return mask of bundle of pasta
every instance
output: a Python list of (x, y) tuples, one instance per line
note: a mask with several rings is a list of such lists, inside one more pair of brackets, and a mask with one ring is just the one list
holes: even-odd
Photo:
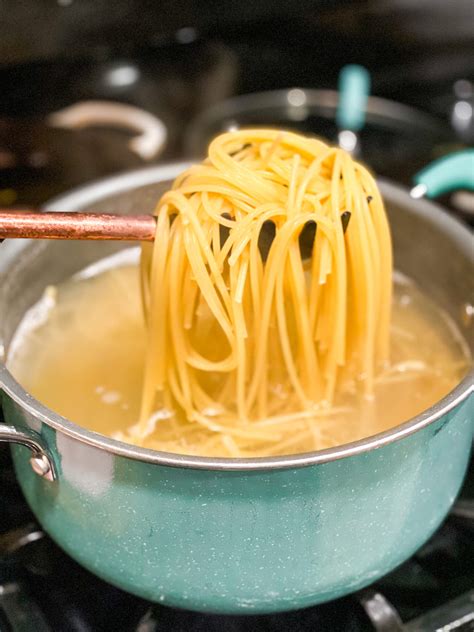
[[(348, 389), (361, 389), (366, 396), (372, 395), (376, 370), (388, 360), (392, 277), (391, 241), (383, 203), (375, 182), (367, 170), (342, 150), (294, 133), (271, 130), (244, 130), (221, 135), (210, 144), (208, 159), (184, 172), (159, 202), (156, 210), (157, 226), (155, 244), (142, 247), (142, 292), (148, 331), (148, 344), (140, 421), (127, 432), (127, 440), (139, 443), (162, 426), (158, 447), (198, 444), (201, 453), (226, 452), (232, 456), (281, 453), (290, 432), (307, 434), (315, 448), (340, 441), (332, 426), (336, 395)], [(332, 442), (324, 441), (325, 433), (332, 433)]]

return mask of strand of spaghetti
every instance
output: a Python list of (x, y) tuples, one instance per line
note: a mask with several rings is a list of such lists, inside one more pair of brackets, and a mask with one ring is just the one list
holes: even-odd
[(301, 405), (306, 409), (309, 404), (309, 396), (305, 391), (302, 384), (294, 361), (288, 333), (284, 296), (284, 276), (283, 272), (286, 266), (286, 256), (283, 255), (284, 259), (281, 265), (281, 273), (277, 276), (276, 283), (275, 301), (278, 327), (280, 343), (288, 375), (289, 380), (292, 385)]
[(364, 224), (367, 240), (365, 249), (369, 258), (371, 274), (371, 287), (373, 295), (374, 307), (374, 312), (373, 317), (374, 321), (373, 336), (373, 364), (374, 370), (378, 360), (376, 343), (378, 323), (380, 316), (380, 294), (381, 288), (380, 267), (377, 265), (380, 260), (380, 253), (374, 225), (370, 211), (368, 207), (366, 193), (362, 188), (359, 188), (358, 197), (361, 219)]
[(284, 423), (290, 423), (296, 420), (303, 419), (309, 419), (328, 416), (333, 416), (341, 414), (349, 414), (354, 410), (349, 407), (333, 407), (329, 409), (322, 408), (321, 410), (316, 410), (310, 409), (284, 415), (269, 417), (263, 420), (258, 420), (253, 423), (258, 427), (278, 425)]
[(380, 309), (377, 345), (380, 351), (381, 362), (387, 362), (389, 355), (389, 333), (392, 298), (392, 284), (386, 282), (386, 278), (391, 277), (393, 263), (390, 231), (381, 196), (375, 181), (366, 169), (356, 165), (356, 170), (361, 180), (361, 184), (372, 199), (369, 205), (376, 232), (377, 238), (379, 245), (379, 261), (381, 281), (381, 295), (379, 301)]
[[(211, 143), (207, 160), (181, 174), (157, 207), (158, 221), (154, 247), (143, 246), (141, 285), (149, 335), (142, 402), (141, 427), (130, 429), (129, 435), (138, 437), (152, 428), (168, 445), (198, 453), (197, 441), (207, 453), (225, 452), (229, 456), (278, 453), (293, 448), (328, 445), (347, 435), (334, 402), (338, 386), (346, 390), (358, 374), (364, 373), (366, 392), (371, 394), (376, 366), (388, 358), (392, 260), (389, 230), (380, 196), (371, 175), (340, 149), (327, 147), (323, 142), (280, 130), (241, 130), (221, 135)], [(303, 261), (299, 241), (305, 226), (311, 222), (316, 226), (308, 260)], [(145, 420), (161, 407), (175, 411), (173, 416), (145, 426)], [(340, 215), (345, 211), (351, 212), (351, 223), (344, 235)], [(328, 405), (315, 414), (314, 403), (326, 400)], [(262, 435), (260, 424), (268, 420), (268, 434)]]
[(196, 213), (191, 210), (188, 200), (181, 194), (174, 192), (174, 197), (173, 201), (176, 209), (180, 213), (182, 220), (186, 227), (185, 233), (192, 230), (195, 237), (196, 243), (201, 251), (204, 264), (209, 267), (210, 272), (210, 276), (216, 288), (216, 293), (217, 301), (222, 303), (226, 309), (230, 309), (230, 298), (222, 275), (211, 248), (204, 232), (204, 226), (199, 221)]
[[(211, 201), (208, 190), (202, 193), (202, 201), (203, 209), (207, 214), (215, 223), (216, 227), (222, 226), (231, 229), (235, 225), (234, 219), (225, 217), (225, 215), (221, 213), (221, 205), (217, 206), (214, 201), (215, 200)], [(218, 208), (214, 208), (215, 205)], [(222, 197), (220, 200), (222, 201)]]
[(177, 232), (172, 243), (169, 259), (169, 278), (173, 278), (173, 282), (170, 286), (170, 300), (168, 305), (169, 313), (168, 321), (170, 328), (171, 341), (174, 358), (173, 366), (176, 374), (176, 380), (179, 385), (184, 404), (183, 408), (188, 416), (193, 409), (193, 395), (190, 382), (190, 376), (186, 366), (186, 358), (185, 339), (182, 333), (183, 312), (182, 299), (182, 278), (184, 274), (185, 259), (183, 247), (183, 238), (181, 234)]
[[(258, 386), (264, 371), (270, 320), (270, 315), (277, 278), (282, 272), (282, 260), (285, 250), (295, 231), (308, 221), (319, 221), (319, 230), (328, 236), (330, 228), (322, 218), (312, 215), (311, 216), (297, 217), (285, 223), (277, 233), (270, 249), (264, 272), (263, 285), (262, 317), (256, 325), (256, 334), (258, 338), (258, 344), (255, 355), (254, 368), (254, 376), (248, 389), (248, 398), (251, 403), (256, 397)], [(279, 304), (275, 303), (277, 309)]]
[(313, 345), (306, 343), (312, 338), (309, 319), (307, 293), (303, 265), (299, 251), (298, 243), (296, 240), (290, 245), (289, 256), (289, 267), (290, 271), (289, 280), (292, 297), (292, 303), (298, 337), (298, 350), (303, 358), (303, 364), (301, 372), (306, 391), (310, 400), (314, 402), (318, 400), (320, 396), (320, 379), (319, 365), (315, 349)]
[[(373, 390), (374, 362), (375, 328), (375, 316), (376, 316), (374, 291), (373, 270), (371, 264), (371, 258), (367, 245), (369, 241), (360, 202), (360, 197), (356, 194), (353, 195), (354, 213), (357, 219), (355, 226), (357, 230), (350, 233), (356, 232), (356, 237), (359, 243), (359, 249), (362, 266), (362, 274), (358, 279), (364, 286), (365, 303), (364, 310), (365, 332), (363, 339), (363, 372), (365, 380), (365, 391), (367, 395), (371, 394)], [(352, 190), (357, 193), (358, 191), (353, 162), (351, 159), (347, 160), (344, 154), (344, 179), (347, 179)]]
[(288, 195), (286, 203), (286, 210), (287, 218), (293, 218), (297, 213), (297, 208), (295, 202), (297, 191), (298, 169), (301, 159), (299, 155), (295, 154), (292, 159), (290, 179), (288, 185)]
[(238, 268), (236, 266), (230, 270), (230, 286), (233, 297), (233, 313), (234, 327), (236, 342), (236, 356), (238, 360), (236, 370), (236, 393), (237, 409), (239, 420), (248, 421), (248, 414), (245, 397), (245, 388), (247, 372), (247, 350), (246, 346), (247, 330), (241, 301), (243, 290), (243, 284), (246, 280), (246, 261), (244, 260)]
[(336, 248), (335, 263), (337, 283), (337, 305), (335, 313), (335, 345), (333, 362), (339, 365), (343, 365), (345, 361), (346, 335), (347, 309), (347, 275), (346, 270), (347, 266), (344, 239), (345, 239), (342, 224), (339, 220), (341, 212), (341, 205), (339, 193), (339, 181), (341, 174), (341, 163), (340, 154), (336, 154), (334, 159), (333, 170), (333, 175), (331, 183), (331, 204), (332, 216), (335, 227), (335, 238)]
[[(184, 230), (184, 243), (188, 259), (195, 279), (206, 302), (232, 346), (232, 327), (226, 310), (220, 300), (219, 295), (213, 283), (210, 275), (207, 271), (205, 262), (199, 250), (199, 244), (197, 236), (193, 231)], [(223, 291), (227, 291), (225, 287)]]
[(246, 191), (251, 187), (253, 196), (258, 203), (263, 203), (275, 197), (278, 192), (278, 188), (257, 174), (253, 171), (238, 163), (220, 147), (220, 137), (212, 142), (209, 148), (209, 156), (211, 161), (214, 166), (227, 174), (226, 178), (231, 179), (236, 187), (241, 190)]
[(252, 424), (244, 427), (235, 425), (229, 427), (210, 419), (203, 415), (195, 411), (190, 420), (202, 425), (211, 431), (214, 432), (229, 434), (233, 436), (254, 440), (265, 441), (280, 440), (280, 435), (275, 434), (273, 430), (266, 432), (256, 429)]
[(263, 168), (267, 167), (269, 162), (273, 156), (276, 150), (280, 144), (284, 133), (280, 132), (271, 143), (261, 143), (260, 148), (261, 166)]
[(151, 413), (154, 401), (154, 395), (157, 390), (163, 390), (164, 386), (166, 359), (166, 332), (167, 280), (165, 276), (165, 272), (169, 243), (169, 236), (170, 230), (168, 212), (163, 212), (157, 219), (156, 237), (160, 244), (160, 249), (154, 248), (151, 260), (151, 266), (150, 270), (142, 268), (141, 273), (149, 276), (151, 289), (147, 313), (149, 343), (145, 360), (144, 381), (139, 419), (144, 424)]
[(272, 207), (267, 210), (260, 208), (239, 222), (239, 226), (233, 229), (230, 234), (225, 246), (222, 250), (221, 257), (225, 257), (232, 249), (232, 254), (227, 258), (230, 266), (234, 265), (248, 244), (254, 234), (261, 231), (265, 222), (272, 221), (275, 223), (281, 218), (287, 217), (283, 208), (275, 208), (274, 205), (265, 205)]

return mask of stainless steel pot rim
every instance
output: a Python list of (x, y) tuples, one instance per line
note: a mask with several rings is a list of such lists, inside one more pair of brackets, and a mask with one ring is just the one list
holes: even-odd
[[(333, 117), (338, 106), (339, 94), (336, 90), (293, 87), (291, 88), (239, 95), (220, 102), (208, 108), (191, 123), (191, 129), (199, 130), (205, 121), (224, 120), (229, 117), (237, 116), (249, 110), (285, 109), (311, 111), (327, 118)], [(369, 121), (380, 122), (390, 122), (394, 124), (402, 124), (405, 130), (407, 124), (422, 130), (427, 133), (446, 135), (444, 126), (438, 119), (413, 107), (380, 97), (370, 96), (367, 102), (366, 110)]]
[[(2, 362), (0, 366), (0, 385), (8, 396), (33, 416), (50, 427), (83, 443), (119, 456), (159, 465), (206, 470), (239, 471), (273, 470), (311, 466), (330, 462), (368, 452), (404, 438), (437, 421), (467, 399), (474, 390), (474, 370), (470, 372), (447, 396), (422, 413), (402, 424), (381, 433), (350, 443), (319, 451), (275, 457), (263, 457), (247, 459), (199, 457), (156, 451), (126, 444), (80, 427), (42, 404), (26, 391), (15, 379)], [(77, 210), (110, 195), (171, 179), (183, 170), (190, 163), (176, 163), (171, 165), (151, 167), (116, 176), (82, 187), (54, 200), (47, 206), (48, 210), (62, 209)], [(438, 223), (461, 243), (469, 254), (472, 249), (471, 236), (469, 230), (435, 204), (424, 200), (417, 200), (416, 205), (417, 211)], [(382, 191), (389, 191), (392, 198), (410, 199), (408, 192), (390, 183), (381, 181)], [(19, 243), (6, 240), (0, 249), (0, 260), (8, 261), (17, 251)]]

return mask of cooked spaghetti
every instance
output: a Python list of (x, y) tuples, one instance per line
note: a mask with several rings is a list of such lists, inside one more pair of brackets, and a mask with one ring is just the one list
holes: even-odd
[(372, 396), (375, 371), (388, 361), (392, 260), (390, 236), (381, 196), (370, 173), (343, 151), (293, 133), (254, 129), (223, 134), (210, 144), (208, 160), (184, 172), (158, 203), (156, 238), (151, 250), (144, 246), (142, 265), (142, 288), (149, 336), (140, 422), (129, 431), (129, 438), (138, 441), (155, 431), (156, 420), (177, 409), (187, 423), (175, 427), (180, 434), (204, 429), (217, 434), (233, 454), (259, 443), (274, 443), (279, 423), (307, 419), (309, 432), (315, 417), (327, 412), (333, 402), (335, 390), (349, 387), (360, 379), (366, 394)]
[(405, 420), (429, 407), (453, 388), (468, 367), (468, 353), (448, 318), (408, 281), (399, 278), (392, 298), (392, 256), (390, 235), (382, 200), (373, 177), (344, 151), (293, 133), (254, 129), (221, 135), (210, 145), (208, 160), (185, 171), (158, 203), (156, 241), (142, 247), (140, 293), (137, 269), (128, 258), (99, 262), (99, 266), (46, 293), (44, 299), (27, 314), (9, 350), (9, 367), (31, 393), (50, 407), (87, 428), (139, 445), (164, 451), (207, 456), (248, 457), (297, 453), (334, 446), (375, 434)]

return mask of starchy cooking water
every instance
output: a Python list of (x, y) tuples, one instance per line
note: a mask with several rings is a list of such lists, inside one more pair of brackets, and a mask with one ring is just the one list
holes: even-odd
[[(126, 256), (124, 260), (115, 258), (57, 287), (48, 287), (42, 299), (25, 317), (10, 347), (8, 365), (13, 374), (25, 388), (48, 407), (84, 427), (102, 434), (116, 436), (137, 422), (142, 392), (143, 368), (147, 339), (141, 304), (138, 267)], [(448, 393), (468, 370), (469, 358), (461, 337), (448, 317), (408, 280), (396, 275), (391, 332), (391, 365), (381, 369), (376, 379), (375, 396), (369, 401), (355, 385), (339, 394), (331, 411), (318, 410), (311, 419), (295, 416), (291, 425), (292, 432), (273, 452), (267, 445), (265, 454), (297, 453), (318, 447), (327, 447), (373, 435), (403, 422), (429, 407)], [(207, 446), (212, 446), (212, 454), (217, 453), (211, 430), (202, 431), (199, 426), (181, 442), (176, 440), (176, 424), (187, 423), (179, 411), (160, 410), (155, 416), (155, 431), (141, 443), (146, 447), (195, 454), (206, 455)], [(308, 446), (307, 432), (310, 423), (315, 444)], [(275, 433), (281, 432), (281, 426), (275, 424)], [(202, 411), (212, 418), (212, 411)]]

